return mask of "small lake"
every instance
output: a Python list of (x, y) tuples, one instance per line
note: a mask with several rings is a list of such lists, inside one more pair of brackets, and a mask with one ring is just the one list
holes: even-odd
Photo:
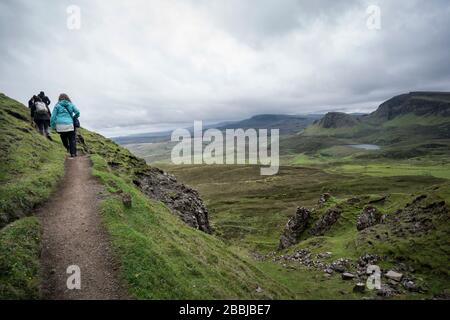
[(348, 146), (356, 149), (369, 150), (379, 150), (381, 146), (369, 144), (355, 144), (353, 145), (348, 145)]

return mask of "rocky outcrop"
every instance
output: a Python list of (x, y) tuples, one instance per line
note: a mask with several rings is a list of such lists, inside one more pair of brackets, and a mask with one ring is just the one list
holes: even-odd
[(322, 235), (327, 231), (336, 223), (340, 216), (342, 212), (342, 209), (338, 206), (337, 206), (327, 210), (320, 218), (311, 229), (311, 234), (314, 235)]
[(359, 216), (357, 222), (356, 227), (358, 231), (360, 231), (378, 224), (382, 222), (383, 218), (383, 214), (376, 208), (372, 206), (368, 206), (363, 209), (363, 210)]
[(358, 118), (349, 114), (338, 112), (328, 112), (317, 124), (323, 128), (327, 128), (328, 129), (333, 128), (352, 127), (359, 123), (359, 122)]
[(279, 250), (284, 249), (288, 247), (297, 243), (299, 237), (305, 229), (307, 225), (308, 220), (311, 214), (309, 210), (303, 207), (299, 207), (296, 211), (295, 215), (289, 220), (284, 229), (283, 233), (280, 238)]
[(325, 193), (321, 195), (318, 201), (318, 205), (323, 205), (327, 203), (331, 198), (331, 194), (329, 193)]
[(429, 199), (427, 195), (422, 195), (415, 198), (412, 203), (406, 205), (405, 208), (394, 213), (386, 216), (386, 221), (392, 229), (392, 233), (396, 236), (403, 237), (412, 235), (416, 236), (420, 234), (426, 233), (436, 228), (437, 224), (450, 220), (450, 210), (445, 201), (441, 200)]
[(208, 215), (208, 211), (197, 191), (188, 187), (183, 184), (178, 182), (174, 176), (154, 167), (150, 167), (137, 173), (133, 182), (143, 193), (152, 198), (162, 202), (168, 206), (174, 214), (178, 216), (185, 223), (192, 227), (208, 233), (212, 232), (209, 222)]

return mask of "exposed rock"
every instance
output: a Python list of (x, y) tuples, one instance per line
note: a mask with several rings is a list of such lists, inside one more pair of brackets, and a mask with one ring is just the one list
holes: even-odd
[(365, 267), (371, 264), (375, 264), (382, 259), (377, 255), (370, 254), (366, 254), (358, 258), (358, 265), (362, 267)]
[(332, 252), (325, 252), (317, 254), (317, 258), (321, 259), (324, 258), (328, 258), (332, 256)]
[(444, 221), (448, 220), (450, 217), (450, 211), (445, 201), (433, 201), (432, 199), (428, 199), (426, 195), (422, 195), (414, 199), (412, 203), (406, 205), (404, 209), (400, 210), (394, 214), (390, 214), (386, 216), (386, 220), (392, 227), (392, 233), (396, 236), (405, 237), (409, 235), (414, 236), (424, 233), (426, 233), (435, 228), (439, 220)]
[(376, 208), (372, 206), (366, 206), (361, 213), (358, 218), (356, 228), (360, 231), (373, 226), (382, 222), (383, 214)]
[(353, 289), (353, 292), (357, 293), (361, 293), (365, 292), (365, 289), (366, 287), (364, 283), (359, 282), (359, 283), (356, 284)]
[(403, 274), (397, 272), (392, 270), (389, 270), (385, 275), (386, 278), (393, 280), (397, 282), (401, 281)]
[(377, 290), (377, 295), (383, 297), (389, 297), (395, 294), (397, 292), (389, 286), (383, 284), (379, 290)]
[(328, 202), (328, 201), (331, 197), (331, 194), (327, 193), (325, 193), (321, 195), (318, 201), (318, 204), (321, 205), (322, 205)]
[(258, 286), (255, 291), (258, 293), (262, 293), (263, 291), (263, 289), (262, 288)]
[(340, 273), (344, 273), (350, 265), (351, 264), (349, 259), (341, 258), (334, 261), (332, 262), (329, 267), (330, 268), (335, 271)]
[(361, 202), (361, 199), (360, 199), (356, 197), (352, 197), (352, 198), (347, 199), (346, 203), (350, 205), (353, 205)]
[(124, 193), (123, 195), (122, 193), (121, 199), (122, 197), (122, 202), (126, 208), (131, 208), (132, 206), (132, 199), (130, 194), (126, 193)]
[(316, 235), (322, 235), (332, 227), (336, 222), (340, 216), (342, 212), (342, 210), (340, 207), (336, 206), (327, 210), (320, 218), (313, 227), (311, 231), (311, 234)]
[(408, 281), (404, 281), (403, 284), (404, 288), (409, 291), (414, 292), (420, 291), (419, 290), (419, 289), (416, 284), (412, 281), (410, 280), (406, 280)]
[(190, 226), (210, 234), (212, 230), (209, 224), (208, 215), (208, 211), (197, 191), (188, 187), (183, 184), (178, 182), (174, 176), (154, 167), (150, 167), (145, 170), (143, 170), (136, 174), (136, 178), (133, 182), (138, 187), (147, 195), (166, 204), (171, 210), (175, 214), (183, 221)]
[(335, 128), (350, 127), (354, 126), (359, 123), (359, 118), (349, 114), (338, 112), (328, 112), (317, 124), (323, 128)]
[(342, 274), (342, 279), (345, 280), (350, 280), (355, 278), (355, 275), (351, 273), (345, 272), (343, 273)]
[(303, 207), (299, 207), (296, 211), (295, 215), (288, 221), (280, 238), (279, 249), (284, 249), (292, 245), (297, 243), (299, 237), (305, 229), (307, 225), (308, 220), (311, 214), (309, 210)]

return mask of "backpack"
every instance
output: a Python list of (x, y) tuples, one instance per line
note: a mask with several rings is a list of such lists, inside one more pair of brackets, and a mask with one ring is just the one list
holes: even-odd
[(37, 114), (43, 114), (48, 113), (48, 110), (46, 104), (42, 102), (36, 102), (35, 105), (35, 109)]

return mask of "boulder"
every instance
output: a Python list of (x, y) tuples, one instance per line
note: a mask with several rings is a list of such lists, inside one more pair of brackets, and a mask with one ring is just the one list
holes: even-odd
[(342, 212), (342, 209), (338, 206), (331, 208), (326, 211), (315, 224), (312, 228), (311, 233), (313, 235), (322, 235), (327, 231), (336, 223), (340, 216)]
[(361, 293), (365, 292), (366, 285), (363, 283), (360, 282), (356, 284), (353, 289), (353, 292), (357, 293)]
[(127, 208), (131, 208), (132, 206), (132, 200), (131, 195), (127, 193), (123, 193), (122, 196), (121, 195), (123, 205)]
[(311, 214), (309, 210), (303, 207), (299, 207), (296, 211), (295, 215), (288, 221), (280, 238), (279, 249), (281, 250), (286, 248), (297, 243), (299, 237), (305, 229), (307, 225), (308, 220)]
[(342, 274), (342, 279), (345, 280), (350, 280), (355, 278), (355, 275), (351, 273), (345, 272), (343, 273)]
[(363, 210), (359, 216), (357, 221), (357, 225), (356, 226), (358, 231), (360, 231), (378, 224), (382, 222), (383, 215), (378, 209), (372, 206), (368, 206), (363, 209)]
[(397, 282), (401, 281), (403, 274), (397, 272), (392, 270), (389, 270), (385, 275), (386, 278), (393, 280)]
[(318, 204), (321, 205), (325, 204), (331, 197), (331, 194), (329, 193), (325, 193), (321, 195), (318, 201)]

